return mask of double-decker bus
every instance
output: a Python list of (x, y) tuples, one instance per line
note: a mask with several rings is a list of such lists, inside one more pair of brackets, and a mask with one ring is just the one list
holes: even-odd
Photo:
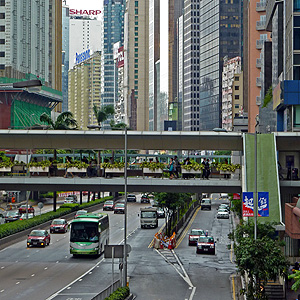
[(71, 222), (70, 237), (70, 252), (73, 256), (82, 255), (100, 255), (104, 250), (104, 246), (109, 244), (109, 219), (107, 214), (89, 214), (81, 215), (75, 219)]

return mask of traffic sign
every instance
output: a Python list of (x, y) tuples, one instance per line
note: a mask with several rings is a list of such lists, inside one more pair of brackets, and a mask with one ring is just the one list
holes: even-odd
[[(112, 250), (114, 247), (114, 258), (123, 258), (124, 256), (124, 245), (105, 245), (104, 253), (104, 257), (107, 258), (112, 258)], [(131, 247), (128, 243), (127, 246), (127, 254), (131, 252)]]

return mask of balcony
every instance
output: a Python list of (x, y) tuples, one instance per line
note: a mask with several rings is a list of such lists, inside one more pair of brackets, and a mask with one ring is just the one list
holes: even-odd
[(256, 10), (257, 12), (261, 12), (266, 11), (266, 1), (262, 1), (264, 0), (261, 1), (256, 3)]
[(265, 39), (267, 40), (257, 40), (256, 43), (256, 49), (260, 50), (260, 48), (261, 50), (263, 46), (265, 41), (269, 41), (269, 39)]
[(262, 59), (261, 58), (257, 58), (256, 61), (256, 67), (260, 69), (262, 66)]
[(256, 30), (260, 31), (261, 30), (265, 30), (266, 28), (266, 21), (265, 20), (263, 21), (256, 21)]
[[(256, 105), (260, 106), (261, 104), (261, 97), (260, 96), (256, 96)], [(258, 78), (257, 77), (257, 79), (258, 79)]]

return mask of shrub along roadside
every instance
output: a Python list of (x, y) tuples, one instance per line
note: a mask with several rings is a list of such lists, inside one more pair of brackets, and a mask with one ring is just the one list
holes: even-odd
[(19, 232), (30, 228), (47, 222), (53, 219), (58, 218), (65, 215), (77, 210), (86, 208), (94, 205), (99, 204), (109, 199), (113, 199), (112, 195), (99, 199), (80, 205), (78, 204), (64, 204), (55, 212), (51, 211), (41, 215), (36, 216), (33, 218), (26, 220), (20, 220), (9, 223), (2, 224), (0, 227), (0, 239)]
[(129, 296), (130, 292), (129, 287), (121, 287), (119, 288), (108, 297), (107, 297), (103, 300), (123, 300), (127, 298)]

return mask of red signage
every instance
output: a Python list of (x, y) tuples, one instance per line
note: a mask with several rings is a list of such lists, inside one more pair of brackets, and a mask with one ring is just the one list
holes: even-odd
[(70, 9), (69, 12), (70, 15), (97, 15), (101, 13), (101, 11), (99, 10), (84, 10)]
[(124, 66), (124, 51), (123, 46), (118, 49), (117, 60), (117, 67), (119, 68)]
[(233, 200), (239, 200), (240, 198), (240, 194), (237, 193), (233, 193)]

